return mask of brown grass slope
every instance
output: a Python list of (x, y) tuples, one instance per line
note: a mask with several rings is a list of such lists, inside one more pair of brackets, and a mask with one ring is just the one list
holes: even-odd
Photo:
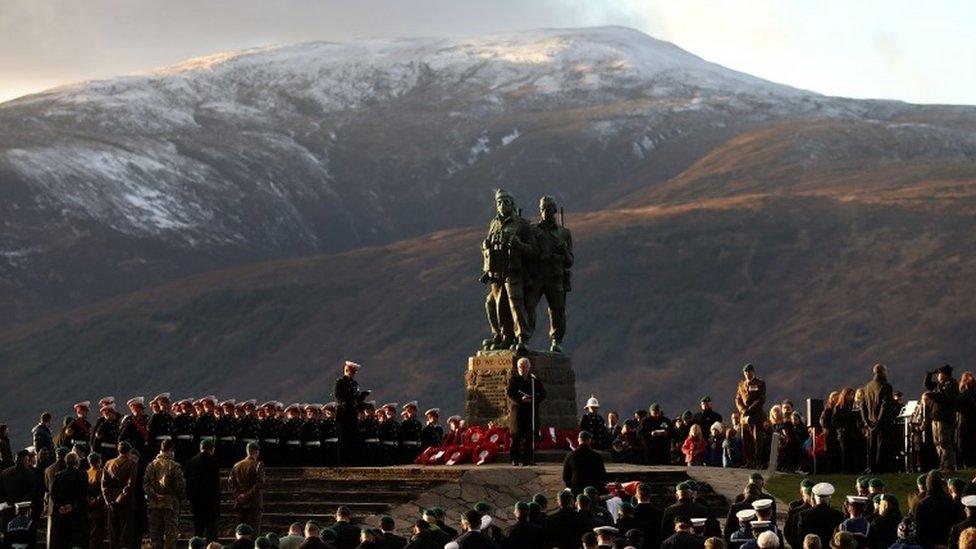
[[(888, 362), (901, 389), (916, 391), (923, 369), (945, 360), (964, 366), (976, 350), (976, 298), (972, 163), (964, 154), (928, 154), (925, 168), (916, 170), (918, 160), (892, 156), (891, 166), (827, 155), (805, 160), (787, 152), (811, 146), (825, 130), (812, 125), (763, 128), (729, 142), (662, 187), (670, 203), (650, 193), (645, 205), (572, 216), (567, 221), (576, 234), (578, 266), (570, 306), (568, 346), (578, 373), (580, 395), (596, 392), (608, 407), (628, 409), (660, 400), (670, 413), (692, 405), (699, 394), (710, 393), (726, 411), (741, 362), (754, 361), (771, 386), (770, 396), (800, 398), (842, 384), (861, 383), (874, 360)], [(454, 412), (462, 407), (464, 361), (485, 334), (477, 246), (484, 229), (478, 226), (335, 255), (265, 263), (203, 274), (36, 321), (0, 334), (0, 361), (5, 375), (0, 417), (23, 420), (43, 408), (64, 409), (75, 398), (172, 390), (178, 394), (219, 393), (243, 397), (326, 400), (341, 357), (366, 363), (361, 378), (380, 400), (414, 397)], [(739, 192), (721, 193), (712, 185), (722, 176)], [(741, 153), (743, 145), (757, 148), (753, 156)], [(898, 174), (911, 174), (896, 185), (889, 182)], [(767, 139), (767, 145), (749, 145), (753, 139)]]

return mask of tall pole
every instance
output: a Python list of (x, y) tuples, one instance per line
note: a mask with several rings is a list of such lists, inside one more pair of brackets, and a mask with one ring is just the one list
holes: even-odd
[(536, 394), (535, 385), (536, 377), (534, 373), (531, 374), (531, 390), (532, 394), (530, 403), (532, 407), (532, 432), (531, 439), (532, 457), (531, 462), (535, 461), (534, 455), (536, 447), (536, 413), (535, 398)]

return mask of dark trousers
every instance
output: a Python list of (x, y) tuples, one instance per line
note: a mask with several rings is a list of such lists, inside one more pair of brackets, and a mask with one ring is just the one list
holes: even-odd
[(239, 523), (247, 524), (253, 528), (255, 532), (260, 532), (262, 515), (261, 509), (247, 508), (249, 509), (237, 509), (236, 511), (238, 522)]
[(891, 446), (894, 440), (892, 427), (886, 426), (879, 426), (874, 429), (869, 431), (867, 443), (868, 443), (867, 453), (868, 465), (872, 474), (879, 474), (888, 472), (891, 467), (891, 457), (895, 452), (896, 449)]
[(198, 537), (203, 537), (209, 542), (213, 542), (217, 541), (219, 537), (218, 526), (218, 514), (212, 509), (198, 510), (194, 508), (193, 513), (194, 535)]
[(534, 461), (533, 434), (530, 429), (520, 429), (512, 434), (511, 447), (511, 458), (513, 463), (524, 464), (529, 464)]
[(105, 514), (100, 513), (95, 516), (89, 516), (89, 538), (88, 545), (89, 549), (103, 549), (105, 546), (105, 542), (107, 531), (107, 520)]
[(132, 547), (134, 538), (135, 516), (135, 511), (134, 506), (128, 505), (121, 506), (110, 506), (108, 510), (108, 523), (109, 543), (110, 549), (118, 549), (122, 547)]
[(51, 541), (50, 545), (50, 549), (70, 549), (78, 547), (81, 548), (87, 547), (88, 538), (87, 533), (87, 526), (85, 518), (82, 514), (77, 512), (69, 515), (56, 515), (51, 518), (49, 524), (52, 529), (50, 536)]
[(358, 427), (358, 419), (356, 411), (352, 409), (347, 410), (345, 407), (341, 407), (337, 413), (338, 443), (337, 459), (339, 467), (346, 466), (353, 466), (357, 464), (359, 457), (360, 435)]

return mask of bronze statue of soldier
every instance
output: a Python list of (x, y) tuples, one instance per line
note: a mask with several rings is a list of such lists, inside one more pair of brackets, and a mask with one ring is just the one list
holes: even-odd
[(495, 192), (496, 217), (490, 222), (488, 234), (482, 244), (484, 262), (482, 280), (490, 286), (486, 302), (486, 310), (493, 338), (484, 342), (483, 348), (487, 350), (511, 349), (519, 353), (525, 353), (532, 333), (525, 302), (526, 268), (537, 252), (534, 229), (530, 222), (520, 216), (512, 196), (501, 188)]
[(526, 290), (526, 307), (529, 320), (530, 332), (535, 330), (537, 305), (545, 295), (550, 321), (550, 352), (561, 353), (566, 329), (566, 294), (569, 290), (569, 274), (574, 261), (571, 232), (557, 221), (558, 204), (552, 196), (542, 196), (539, 203), (540, 221), (534, 226), (538, 253), (532, 265), (530, 282)]

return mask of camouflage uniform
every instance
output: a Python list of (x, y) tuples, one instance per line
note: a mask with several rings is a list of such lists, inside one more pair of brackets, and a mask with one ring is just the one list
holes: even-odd
[(177, 540), (179, 525), (180, 502), (185, 493), (185, 479), (181, 466), (167, 454), (161, 454), (147, 466), (144, 476), (143, 485), (147, 500), (150, 542), (153, 549), (175, 549)]

